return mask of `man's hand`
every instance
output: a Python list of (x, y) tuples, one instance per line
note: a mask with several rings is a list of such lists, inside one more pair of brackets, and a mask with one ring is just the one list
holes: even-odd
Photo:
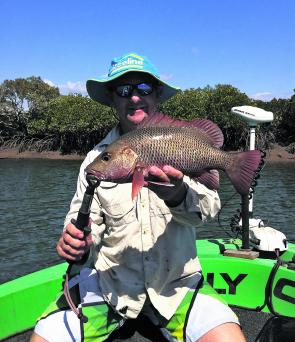
[(183, 176), (184, 176), (182, 172), (169, 165), (166, 165), (161, 169), (153, 165), (149, 170), (149, 172), (147, 180), (158, 182), (162, 182), (169, 183), (173, 184), (175, 186), (156, 185), (158, 184), (148, 183), (148, 188), (155, 192), (158, 196), (165, 201), (168, 206), (173, 207), (178, 205), (185, 199), (187, 191), (187, 187), (183, 181)]
[(71, 223), (66, 226), (66, 230), (62, 234), (57, 244), (56, 249), (59, 256), (64, 259), (74, 261), (79, 261), (83, 256), (90, 248), (93, 243), (90, 233), (84, 240), (84, 233), (78, 229)]

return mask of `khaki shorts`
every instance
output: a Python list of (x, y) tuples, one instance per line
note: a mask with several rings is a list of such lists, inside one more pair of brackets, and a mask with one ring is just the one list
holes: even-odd
[[(55, 302), (51, 304), (38, 322), (35, 328), (35, 332), (46, 340), (51, 342), (94, 341), (105, 341), (111, 333), (123, 325), (126, 320), (112, 309), (104, 300), (100, 291), (99, 278), (96, 270), (86, 268), (77, 276), (70, 281), (70, 286), (73, 288), (78, 282), (81, 302), (78, 307), (88, 318), (88, 322), (84, 324), (80, 322), (76, 315), (63, 304), (62, 296)], [(166, 320), (154, 309), (149, 300), (147, 300), (141, 313), (146, 316), (160, 329), (164, 336), (169, 341), (181, 341), (194, 342), (210, 330), (223, 323), (232, 322), (239, 324), (237, 316), (208, 284), (203, 284), (196, 289), (188, 291), (182, 302), (170, 320)]]

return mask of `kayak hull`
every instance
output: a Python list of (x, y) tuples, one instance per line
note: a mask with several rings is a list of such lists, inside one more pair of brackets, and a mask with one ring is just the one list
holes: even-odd
[[(197, 240), (197, 251), (202, 267), (204, 278), (230, 305), (257, 311), (269, 312), (288, 317), (295, 318), (295, 271), (291, 262), (295, 254), (295, 244), (289, 244), (289, 249), (281, 255), (281, 259), (287, 264), (278, 265), (275, 259), (260, 257), (254, 260), (235, 257), (224, 256), (223, 251), (229, 249), (241, 249), (241, 240), (217, 239)], [(0, 285), (0, 322), (4, 322), (0, 327), (0, 340), (10, 336), (32, 328), (49, 303), (54, 300), (62, 288), (63, 278), (67, 268), (67, 263), (62, 263), (30, 274)]]

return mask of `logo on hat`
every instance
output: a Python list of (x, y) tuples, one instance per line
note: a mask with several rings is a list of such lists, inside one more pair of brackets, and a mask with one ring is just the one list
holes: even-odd
[(111, 76), (125, 69), (130, 69), (130, 66), (135, 69), (143, 69), (144, 67), (144, 58), (135, 54), (130, 54), (126, 56), (124, 56), (118, 60), (114, 60), (112, 61), (108, 76), (110, 77)]

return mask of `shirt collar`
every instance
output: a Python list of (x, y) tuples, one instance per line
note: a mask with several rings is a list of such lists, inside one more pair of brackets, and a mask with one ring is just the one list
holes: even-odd
[(98, 145), (98, 148), (104, 148), (120, 137), (120, 128), (118, 123), (107, 135)]

